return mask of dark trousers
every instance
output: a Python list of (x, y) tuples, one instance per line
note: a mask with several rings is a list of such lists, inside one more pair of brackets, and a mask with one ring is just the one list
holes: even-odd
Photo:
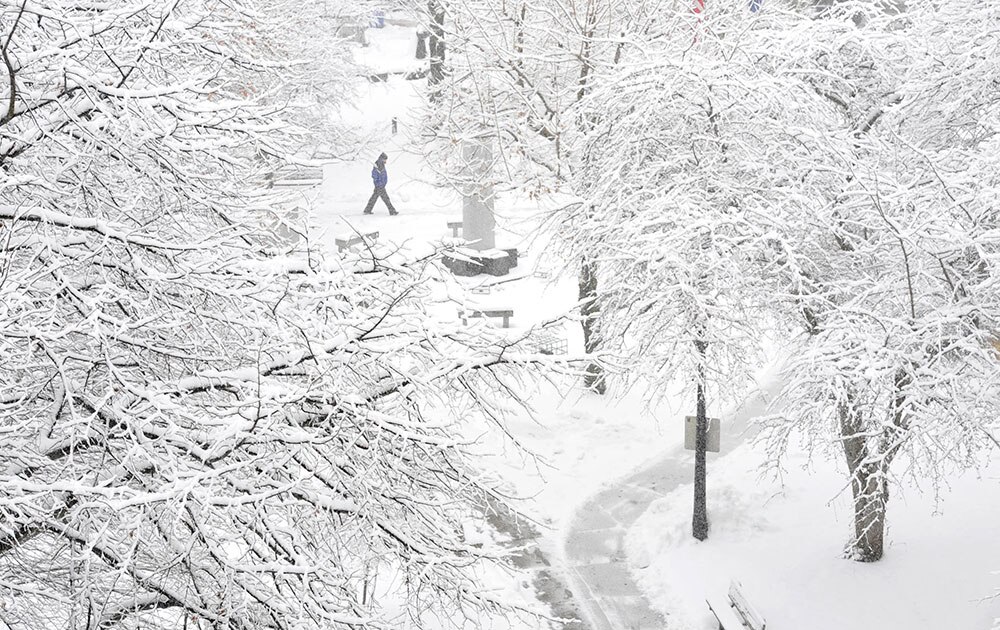
[(377, 186), (374, 190), (365, 208), (364, 213), (368, 214), (372, 213), (374, 207), (377, 200), (381, 198), (387, 207), (390, 214), (396, 214), (396, 211), (384, 187), (379, 189)]

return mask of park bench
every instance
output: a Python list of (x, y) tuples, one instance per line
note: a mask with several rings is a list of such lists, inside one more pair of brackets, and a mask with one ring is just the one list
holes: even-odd
[(375, 242), (379, 235), (379, 231), (362, 234), (356, 234), (349, 236), (335, 238), (335, 242), (339, 253), (354, 246), (364, 244), (369, 245)]
[(483, 317), (502, 318), (502, 328), (509, 328), (509, 321), (513, 314), (513, 310), (509, 309), (468, 309), (468, 316), (465, 310), (459, 310), (459, 316), (463, 324), (467, 326), (468, 318), (479, 318)]
[(452, 230), (453, 237), (459, 237), (459, 232), (462, 228), (464, 222), (458, 221), (456, 222), (448, 222), (446, 226)]
[(765, 630), (766, 624), (764, 617), (752, 607), (743, 592), (741, 584), (737, 580), (732, 580), (727, 595), (727, 601), (723, 603), (717, 603), (713, 606), (712, 602), (706, 599), (709, 608), (715, 617), (719, 625), (719, 630)]
[(333, 37), (346, 40), (351, 40), (365, 47), (369, 45), (367, 34), (368, 24), (363, 24), (356, 21), (347, 21), (333, 26)]
[(285, 166), (273, 172), (265, 174), (265, 180), (269, 187), (280, 186), (302, 186), (311, 187), (321, 184), (323, 180), (323, 172), (322, 168), (307, 168), (295, 166)]

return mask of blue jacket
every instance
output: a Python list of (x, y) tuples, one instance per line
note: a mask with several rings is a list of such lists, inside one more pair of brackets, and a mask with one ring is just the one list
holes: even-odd
[(381, 170), (377, 166), (373, 168), (371, 173), (374, 185), (377, 188), (383, 188), (387, 185), (388, 177), (387, 171), (383, 166)]

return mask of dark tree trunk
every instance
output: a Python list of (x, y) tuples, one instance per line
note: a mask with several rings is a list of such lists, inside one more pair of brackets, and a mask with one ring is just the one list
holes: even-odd
[(526, 16), (527, 7), (526, 3), (521, 5), (519, 13), (515, 10), (514, 21), (514, 50), (517, 56), (515, 58), (514, 63), (518, 70), (516, 82), (519, 87), (524, 87), (523, 62), (521, 56), (523, 54), (524, 36), (524, 24)]
[(851, 481), (854, 506), (855, 538), (851, 555), (856, 560), (863, 562), (874, 562), (883, 558), (886, 505), (888, 497), (888, 488), (880, 465), (861, 465), (854, 473)]
[[(598, 284), (596, 263), (589, 260), (584, 260), (581, 269), (579, 281), (579, 299), (584, 303), (581, 310), (585, 352), (590, 353), (596, 352), (599, 345), (595, 328), (599, 309), (596, 299), (597, 295)], [(598, 394), (604, 394), (606, 390), (605, 374), (601, 366), (593, 362), (588, 365), (584, 379), (585, 386)]]
[(430, 65), (428, 78), (430, 86), (436, 85), (442, 82), (444, 77), (445, 47), (444, 31), (445, 11), (443, 0), (428, 0), (428, 11), (431, 21), (430, 28), (429, 47)]
[(706, 409), (705, 376), (704, 362), (707, 343), (699, 339), (694, 342), (698, 355), (698, 368), (696, 426), (694, 492), (694, 499), (692, 523), (692, 535), (699, 540), (707, 540), (709, 527), (706, 498), (706, 477), (707, 473), (706, 456), (708, 433), (708, 422)]
[(876, 458), (870, 457), (868, 438), (863, 430), (860, 413), (848, 402), (842, 404), (839, 410), (842, 442), (851, 478), (855, 530), (849, 553), (852, 558), (861, 562), (875, 562), (883, 557), (886, 507), (888, 499), (888, 488), (886, 474), (887, 463), (891, 458), (888, 453)]

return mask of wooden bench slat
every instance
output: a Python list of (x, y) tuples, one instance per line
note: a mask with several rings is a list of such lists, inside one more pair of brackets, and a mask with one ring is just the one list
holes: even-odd
[(745, 626), (735, 612), (729, 603), (717, 603), (714, 607), (710, 600), (706, 599), (706, 603), (718, 623), (719, 630), (745, 630)]
[(321, 184), (323, 180), (323, 168), (289, 166), (280, 168), (273, 172), (265, 173), (264, 178), (270, 187), (277, 186), (315, 186)]
[(352, 236), (348, 238), (335, 238), (335, 243), (339, 251), (361, 244), (375, 242), (379, 236), (379, 232), (378, 231)]
[(762, 615), (753, 608), (742, 591), (742, 585), (734, 579), (730, 584), (728, 597), (736, 611), (743, 619), (751, 630), (765, 630), (766, 623)]
[(766, 630), (766, 623), (764, 617), (752, 607), (742, 590), (742, 586), (737, 580), (731, 580), (725, 603), (717, 602), (714, 606), (711, 600), (706, 599), (706, 603), (718, 622), (720, 630)]
[[(482, 318), (487, 317), (502, 318), (502, 328), (509, 328), (509, 321), (513, 314), (513, 310), (509, 309), (474, 309), (470, 308), (468, 317), (473, 318)], [(466, 317), (466, 311), (463, 309), (459, 311), (459, 316), (465, 323)]]

